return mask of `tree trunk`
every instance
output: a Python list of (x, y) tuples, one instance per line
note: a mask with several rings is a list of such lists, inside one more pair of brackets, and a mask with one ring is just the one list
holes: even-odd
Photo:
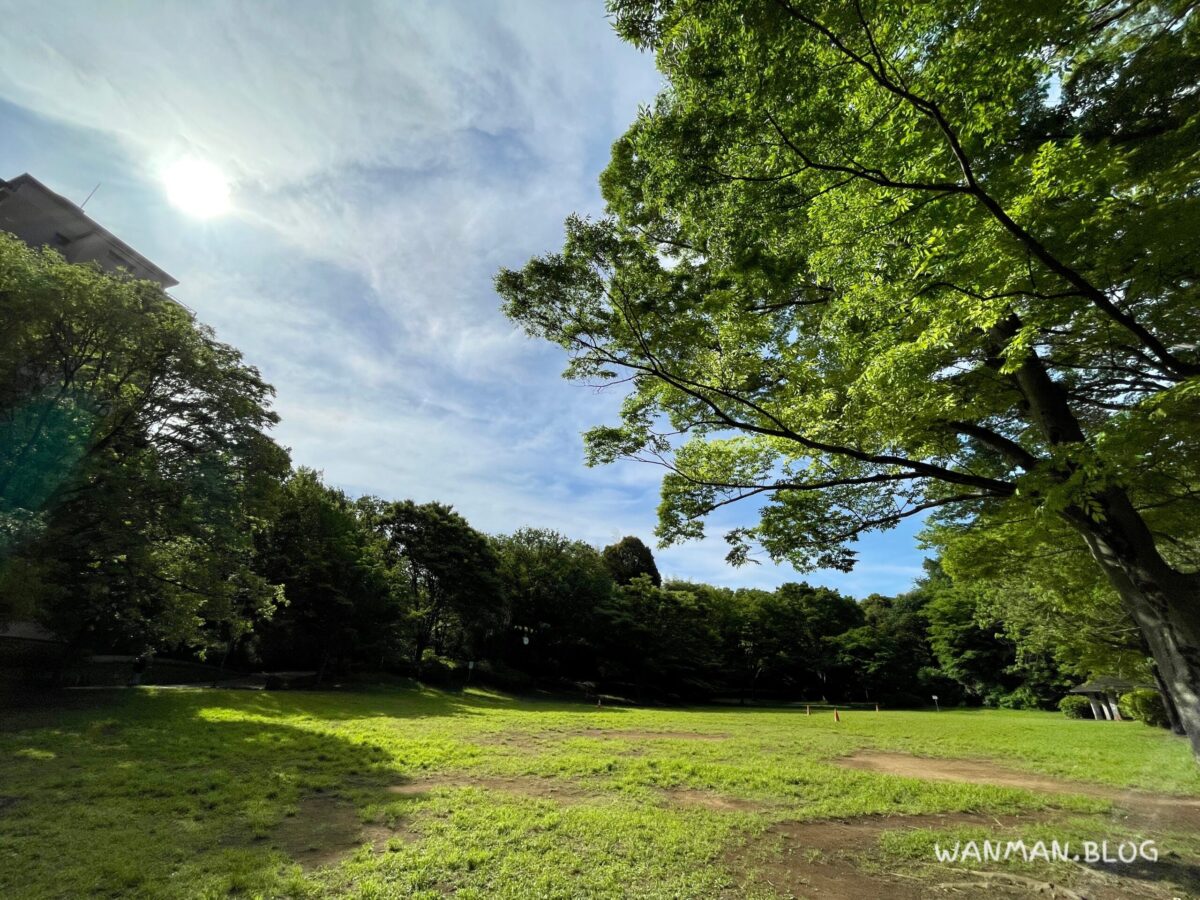
[[(1175, 705), (1196, 759), (1200, 763), (1200, 574), (1179, 573), (1163, 559), (1145, 522), (1123, 489), (1111, 488), (1090, 498), (1102, 514), (1076, 506), (1063, 511), (1064, 518), (1078, 531), (1145, 638), (1171, 700)], [(1049, 375), (1037, 352), (1030, 351), (1013, 377), (1028, 405), (1027, 412), (1049, 443), (1055, 446), (1089, 443), (1061, 387)], [(993, 330), (993, 337), (1003, 346), (1021, 323), (1014, 315)]]
[(1157, 664), (1152, 664), (1152, 670), (1154, 679), (1159, 691), (1163, 698), (1164, 704), (1170, 727), (1173, 733), (1181, 736), (1187, 734), (1172, 696), (1161, 676)]
[(1068, 512), (1068, 519), (1083, 536), (1091, 552), (1143, 634), (1157, 667), (1160, 682), (1166, 689), (1168, 702), (1173, 703), (1196, 758), (1200, 762), (1200, 575), (1180, 572), (1169, 566), (1158, 551), (1149, 529), (1123, 492), (1111, 489), (1099, 498), (1104, 508), (1103, 522), (1077, 511)]

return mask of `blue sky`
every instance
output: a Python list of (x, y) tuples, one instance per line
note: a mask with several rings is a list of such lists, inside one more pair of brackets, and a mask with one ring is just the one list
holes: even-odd
[[(612, 142), (661, 85), (651, 59), (618, 42), (605, 21), (602, 0), (415, 0), (347, 3), (160, 0), (39, 4), (0, 0), (0, 178), (27, 172), (79, 203), (99, 183), (87, 212), (181, 281), (173, 293), (247, 356), (277, 388), (278, 440), (291, 449), (295, 463), (322, 469), (330, 482), (354, 493), (450, 502), (480, 529), (498, 533), (526, 525), (551, 527), (599, 545), (633, 533), (651, 540), (660, 471), (634, 462), (587, 470), (579, 432), (614, 415), (620, 398), (561, 380), (562, 352), (526, 338), (501, 316), (490, 282), (496, 270), (558, 246), (564, 217), (601, 209), (596, 182)], [(724, 509), (703, 541), (656, 552), (664, 574), (730, 585), (771, 586), (801, 577), (861, 595), (905, 590), (921, 567), (912, 524), (859, 542), (861, 564), (853, 573), (808, 573), (765, 564), (734, 570), (724, 563), (723, 529), (754, 520), (755, 508)], [(207, 160), (231, 180), (234, 210), (214, 220), (190, 218), (169, 205), (162, 184), (163, 169), (184, 156)]]

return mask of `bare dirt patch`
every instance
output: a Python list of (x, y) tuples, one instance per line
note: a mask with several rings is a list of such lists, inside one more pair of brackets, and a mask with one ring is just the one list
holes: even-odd
[(302, 799), (296, 814), (283, 820), (272, 835), (272, 842), (307, 870), (337, 862), (364, 842), (362, 824), (352, 803), (336, 796), (323, 796)]
[(427, 777), (389, 786), (387, 792), (394, 795), (418, 797), (439, 788), (476, 788), (542, 799), (552, 799), (563, 803), (580, 802), (590, 794), (584, 787), (568, 779), (526, 776), (445, 775)]
[(587, 729), (576, 734), (593, 738), (623, 740), (685, 740), (708, 741), (722, 741), (729, 738), (728, 733), (714, 733), (675, 731), (610, 730), (602, 729)]
[(1121, 789), (1090, 783), (1077, 782), (1010, 769), (986, 760), (929, 758), (905, 754), (868, 751), (841, 758), (837, 762), (844, 767), (912, 778), (1018, 788), (1039, 792), (1082, 795), (1107, 800), (1146, 824), (1200, 829), (1200, 799)]
[(751, 800), (733, 797), (703, 790), (689, 789), (676, 789), (663, 791), (664, 798), (669, 805), (685, 807), (701, 808), (719, 811), (742, 812), (755, 812), (765, 808), (765, 804)]
[[(899, 872), (877, 871), (866, 865), (884, 832), (924, 828), (946, 829), (962, 825), (1003, 825), (1018, 821), (1017, 816), (1003, 820), (981, 815), (956, 814), (951, 815), (895, 816), (872, 816), (853, 819), (779, 823), (752, 842), (730, 853), (725, 861), (739, 876), (739, 893), (754, 884), (767, 885), (784, 896), (821, 898), (825, 900), (851, 900), (880, 897), (914, 900), (932, 895), (934, 885)], [(997, 884), (972, 889), (958, 888), (953, 895), (961, 897), (978, 897), (997, 893)]]
[(415, 830), (402, 824), (392, 827), (378, 823), (363, 826), (362, 833), (362, 842), (370, 842), (373, 846), (375, 853), (379, 854), (387, 852), (401, 845), (415, 843), (421, 839), (421, 834)]
[[(878, 842), (884, 833), (917, 829), (945, 830), (961, 826), (1005, 828), (1047, 821), (1044, 815), (993, 816), (963, 813), (953, 814), (898, 816), (869, 816), (852, 819), (778, 823), (745, 845), (729, 852), (724, 861), (738, 877), (737, 892), (739, 896), (753, 886), (768, 886), (784, 896), (842, 900), (882, 897), (912, 900), (928, 897), (980, 898), (1038, 896), (1063, 900), (1108, 900), (1172, 896), (1159, 888), (1103, 874), (1082, 894), (1063, 885), (1009, 872), (954, 870), (941, 879), (935, 874), (916, 875), (879, 866)], [(1098, 873), (1080, 871), (1082, 876), (1091, 878)]]
[(783, 836), (794, 846), (804, 849), (814, 848), (824, 852), (839, 852), (871, 849), (876, 845), (880, 836), (886, 832), (922, 829), (947, 829), (963, 826), (1007, 827), (1019, 823), (1028, 824), (1038, 820), (1034, 817), (1014, 816), (997, 817), (978, 814), (961, 813), (893, 816), (866, 816), (842, 820), (825, 820), (780, 823), (771, 830)]
[(420, 839), (417, 833), (403, 826), (391, 828), (381, 824), (363, 825), (353, 804), (342, 798), (334, 796), (321, 796), (301, 799), (296, 815), (284, 819), (272, 834), (272, 843), (288, 855), (306, 870), (336, 863), (366, 843), (373, 844), (377, 853), (387, 851), (390, 840), (397, 838), (408, 843)]
[(544, 746), (544, 741), (535, 735), (524, 732), (498, 732), (478, 736), (472, 741), (479, 745), (500, 747), (505, 749), (521, 751), (538, 750)]

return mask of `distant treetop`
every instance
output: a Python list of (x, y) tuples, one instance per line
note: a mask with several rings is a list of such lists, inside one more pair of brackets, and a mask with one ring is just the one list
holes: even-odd
[(625, 585), (640, 575), (649, 575), (655, 587), (661, 586), (662, 580), (651, 551), (637, 536), (626, 536), (616, 543), (605, 548), (602, 555), (606, 566), (613, 578), (618, 584)]

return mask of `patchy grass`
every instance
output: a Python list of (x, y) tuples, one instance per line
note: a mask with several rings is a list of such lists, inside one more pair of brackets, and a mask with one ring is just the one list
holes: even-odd
[[(839, 725), (824, 711), (718, 709), (660, 710), (609, 708), (525, 700), (483, 691), (380, 690), (350, 693), (270, 693), (146, 689), (71, 695), (0, 716), (0, 897), (444, 896), (489, 897), (833, 895), (840, 880), (860, 894), (868, 888), (848, 874), (861, 871), (880, 895), (918, 894), (970, 879), (933, 863), (932, 844), (956, 838), (1156, 839), (1163, 863), (1119, 873), (1087, 870), (1075, 864), (988, 864), (1014, 877), (1048, 879), (1115, 896), (1173, 896), (1194, 889), (1200, 834), (1127, 816), (1098, 786), (1200, 796), (1200, 774), (1182, 741), (1136, 723), (1099, 723), (1026, 712), (844, 712)], [(1091, 790), (1066, 794), (990, 785), (923, 780), (843, 767), (836, 760), (862, 750), (997, 761), (1009, 769), (1092, 782)], [(856, 830), (813, 824), (825, 819), (857, 820)]]

